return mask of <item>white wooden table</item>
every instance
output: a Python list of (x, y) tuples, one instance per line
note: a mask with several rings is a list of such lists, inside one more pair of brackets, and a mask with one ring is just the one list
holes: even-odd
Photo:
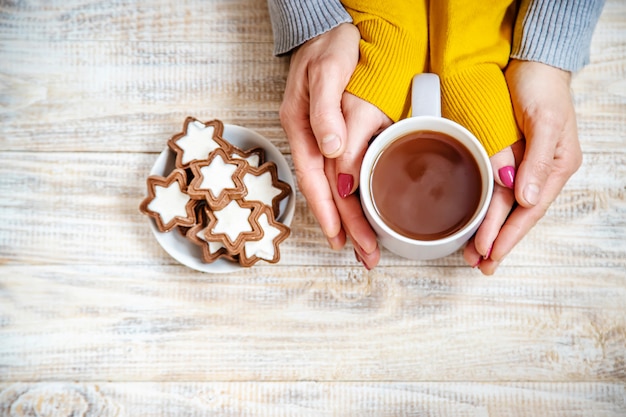
[(593, 40), (591, 64), (576, 76), (573, 85), (585, 160), (547, 215), (491, 278), (465, 266), (459, 253), (437, 261), (411, 262), (384, 252), (382, 265), (369, 273), (355, 261), (352, 250), (330, 251), (300, 193), (290, 239), (282, 246), (282, 262), (223, 275), (200, 273), (176, 263), (159, 247), (138, 207), (146, 192), (145, 178), (156, 157), (188, 115), (246, 126), (266, 136), (290, 159), (288, 145), (277, 116), (288, 67), (287, 58), (273, 58), (271, 29), (265, 0), (146, 1), (116, 0), (0, 1), (0, 416), (402, 416), (626, 416), (626, 2), (608, 0)]

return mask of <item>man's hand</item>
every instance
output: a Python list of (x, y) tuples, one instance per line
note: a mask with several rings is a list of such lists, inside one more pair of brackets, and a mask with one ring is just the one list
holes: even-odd
[[(492, 274), (503, 259), (544, 215), (570, 178), (582, 164), (582, 152), (579, 144), (575, 114), (570, 88), (571, 74), (541, 63), (512, 60), (505, 71), (517, 123), (525, 138), (525, 148), (521, 162), (516, 171), (513, 184), (514, 200), (504, 192), (495, 193), (490, 209), (497, 213), (484, 221), (474, 239), (466, 247), (464, 257), (470, 265), (479, 267), (484, 274)], [(496, 176), (503, 167), (492, 160)], [(502, 215), (506, 205), (510, 205), (508, 217)], [(496, 237), (492, 231), (499, 229)]]
[(345, 148), (347, 140), (346, 126), (341, 105), (343, 93), (358, 62), (360, 33), (354, 25), (342, 24), (328, 32), (306, 42), (293, 53), (283, 101), (280, 108), (280, 119), (289, 141), (299, 187), (318, 221), (332, 248), (339, 249), (345, 244), (345, 235), (331, 189), (324, 170), (325, 157), (333, 158), (341, 154)]

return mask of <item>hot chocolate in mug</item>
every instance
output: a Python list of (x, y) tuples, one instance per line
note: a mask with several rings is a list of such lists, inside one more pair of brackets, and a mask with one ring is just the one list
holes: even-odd
[(413, 78), (412, 93), (412, 117), (397, 122), (380, 133), (369, 146), (362, 163), (360, 174), (360, 195), (363, 211), (383, 247), (405, 258), (420, 260), (444, 257), (456, 251), (472, 237), (485, 217), (493, 192), (493, 173), (489, 158), (483, 147), (473, 134), (461, 125), (441, 117), (440, 84), (437, 74), (419, 74)]

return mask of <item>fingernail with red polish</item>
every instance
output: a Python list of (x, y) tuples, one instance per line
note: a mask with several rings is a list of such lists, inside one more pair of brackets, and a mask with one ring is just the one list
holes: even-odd
[(484, 255), (483, 259), (487, 260), (488, 258), (489, 260), (493, 247), (492, 245), (488, 250), (486, 254), (487, 255)]
[(511, 166), (506, 166), (501, 168), (500, 168), (498, 172), (500, 178), (502, 182), (507, 188), (512, 189), (514, 188), (515, 172), (515, 167)]
[(479, 266), (482, 260), (483, 259), (479, 257), (478, 259), (472, 267), (473, 268), (475, 269), (476, 268)]
[(338, 192), (341, 198), (345, 198), (350, 195), (354, 184), (354, 179), (352, 175), (348, 174), (340, 173), (337, 179), (337, 184)]

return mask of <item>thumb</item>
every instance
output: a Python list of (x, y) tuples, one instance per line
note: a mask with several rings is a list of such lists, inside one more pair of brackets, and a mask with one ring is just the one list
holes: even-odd
[(321, 67), (309, 68), (309, 95), (310, 103), (309, 114), (311, 127), (321, 152), (325, 157), (335, 158), (343, 152), (346, 142), (346, 125), (341, 104), (342, 96), (349, 80), (350, 74), (342, 74), (342, 67), (334, 62), (329, 62), (323, 68), (323, 74), (320, 74)]
[(562, 126), (555, 120), (559, 119), (543, 115), (544, 116), (527, 117), (524, 130), (526, 138), (526, 148), (524, 156), (517, 173), (515, 188), (516, 199), (523, 207), (531, 207), (536, 205), (540, 200), (541, 193), (554, 167), (554, 161), (558, 139), (562, 132)]
[(347, 134), (347, 139), (343, 153), (336, 159), (336, 169), (338, 181), (338, 194), (343, 198), (347, 197), (358, 187), (360, 168), (369, 143), (373, 136), (383, 129), (391, 125), (392, 121), (380, 110), (372, 104), (349, 93), (345, 93), (343, 97), (343, 107), (345, 115)]

